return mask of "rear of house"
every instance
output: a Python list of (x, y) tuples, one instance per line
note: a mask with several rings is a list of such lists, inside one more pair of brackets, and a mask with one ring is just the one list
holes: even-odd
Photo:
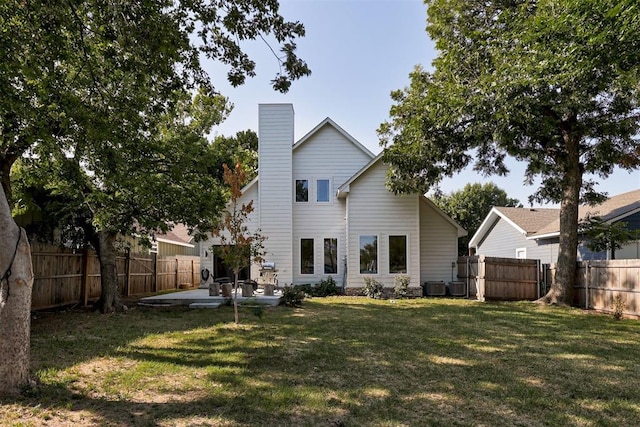
[[(331, 277), (350, 294), (360, 294), (366, 276), (370, 276), (391, 288), (396, 276), (404, 274), (411, 276), (411, 292), (417, 295), (421, 293), (420, 283), (426, 281), (449, 281), (457, 258), (457, 238), (467, 233), (423, 195), (395, 195), (386, 189), (385, 183), (388, 166), (329, 118), (324, 120), (297, 142), (293, 143), (293, 107), (289, 104), (260, 104), (259, 109), (259, 176), (244, 189), (243, 200), (253, 200), (256, 209), (251, 219), (251, 229), (259, 228), (265, 237), (266, 260), (275, 264), (279, 285), (314, 283)], [(253, 264), (250, 277), (260, 282), (260, 266)], [(202, 245), (207, 256), (206, 247), (217, 244), (214, 238)], [(202, 259), (203, 268), (211, 263), (212, 259)]]

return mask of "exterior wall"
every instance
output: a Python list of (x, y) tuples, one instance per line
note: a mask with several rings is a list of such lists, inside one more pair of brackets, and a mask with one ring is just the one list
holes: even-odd
[[(293, 202), (293, 282), (298, 284), (303, 283), (315, 283), (330, 276), (340, 285), (342, 285), (345, 271), (346, 241), (346, 228), (345, 224), (346, 208), (346, 200), (338, 200), (336, 196), (338, 188), (371, 160), (371, 157), (353, 144), (331, 125), (326, 124), (293, 151), (293, 180), (304, 179), (309, 181), (309, 202)], [(300, 241), (304, 238), (314, 238), (314, 274), (301, 274), (300, 249)], [(338, 267), (336, 274), (324, 274), (324, 238), (336, 238), (338, 245), (337, 259)], [(328, 179), (330, 183), (330, 202), (317, 202), (317, 179)], [(294, 193), (292, 199), (296, 198)]]
[(266, 260), (276, 263), (280, 284), (291, 283), (293, 279), (292, 226), (293, 218), (292, 151), (294, 132), (294, 117), (293, 106), (289, 104), (260, 104), (259, 109), (259, 124), (258, 128), (259, 144), (259, 176), (260, 181), (257, 208), (260, 213), (258, 223), (263, 235), (268, 238), (265, 242)]
[[(350, 185), (350, 191), (347, 197), (348, 211), (347, 223), (348, 233), (348, 262), (347, 287), (362, 288), (364, 276), (371, 276), (387, 287), (392, 287), (395, 274), (390, 274), (388, 258), (389, 254), (388, 239), (390, 235), (407, 235), (408, 256), (407, 265), (408, 269), (407, 274), (412, 278), (411, 287), (418, 287), (420, 272), (419, 195), (409, 195), (397, 196), (386, 190), (385, 184), (387, 167), (380, 160)], [(360, 274), (360, 268), (359, 240), (361, 235), (378, 235), (378, 274)]]
[[(253, 201), (254, 210), (249, 215), (247, 219), (246, 224), (250, 232), (256, 231), (259, 223), (258, 196), (259, 182), (257, 182), (246, 189), (239, 201), (240, 204), (245, 204)], [(214, 254), (211, 247), (220, 244), (220, 238), (211, 236), (206, 239), (198, 243), (199, 252), (194, 254), (200, 256), (200, 262), (201, 270), (208, 269), (213, 276), (214, 268)], [(252, 264), (251, 267), (250, 277), (255, 280), (259, 274), (259, 266), (256, 264)]]
[(191, 256), (198, 256), (199, 254), (197, 246), (190, 247), (163, 242), (158, 242), (158, 255), (161, 256), (184, 255)]
[[(429, 205), (426, 201), (421, 200), (420, 205), (420, 284), (429, 281), (446, 281), (457, 280), (455, 271), (455, 265), (452, 269), (452, 263), (457, 262), (457, 236), (458, 230)], [(452, 279), (452, 270), (454, 273)]]
[(540, 259), (542, 263), (553, 263), (557, 261), (559, 243), (557, 239), (548, 239), (537, 241), (533, 239), (529, 240), (504, 220), (499, 219), (494, 225), (477, 248), (477, 255), (482, 255), (494, 257), (512, 258), (516, 258), (516, 249), (522, 248), (526, 249), (526, 259)]

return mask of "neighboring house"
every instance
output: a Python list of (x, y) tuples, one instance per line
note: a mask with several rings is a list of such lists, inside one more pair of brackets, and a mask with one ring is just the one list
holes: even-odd
[[(494, 207), (490, 212), (470, 241), (469, 246), (471, 252), (480, 255), (514, 258), (540, 259), (542, 263), (553, 263), (557, 262), (559, 243), (559, 208), (528, 208)], [(598, 216), (607, 223), (625, 222), (630, 230), (640, 229), (640, 189), (614, 196), (596, 206), (583, 205), (579, 207), (579, 219), (584, 219), (588, 216)], [(579, 260), (615, 259), (631, 259), (640, 258), (640, 242), (634, 242), (615, 251), (612, 257), (611, 251), (601, 252), (593, 252), (588, 249), (585, 242), (580, 242), (577, 255)]]
[(125, 237), (123, 240), (129, 244), (132, 252), (147, 253), (154, 253), (160, 256), (173, 256), (177, 255), (200, 256), (200, 250), (199, 245), (189, 233), (187, 226), (183, 224), (175, 224), (173, 228), (165, 233), (158, 233), (151, 237), (151, 247), (140, 244), (138, 237)]
[[(259, 109), (259, 175), (243, 189), (243, 202), (253, 201), (255, 210), (249, 218), (250, 229), (259, 228), (265, 237), (266, 261), (275, 263), (279, 285), (316, 283), (330, 276), (349, 293), (356, 293), (362, 288), (364, 276), (371, 276), (388, 287), (393, 286), (394, 277), (400, 273), (409, 274), (414, 293), (422, 282), (436, 280), (451, 281), (452, 265), (457, 259), (457, 238), (467, 233), (428, 199), (420, 195), (394, 195), (385, 188), (387, 166), (328, 117), (294, 144), (294, 112), (291, 104), (260, 104)], [(215, 277), (221, 276), (218, 259), (208, 248), (217, 244), (216, 238), (201, 243), (201, 268), (212, 269)], [(260, 266), (252, 264), (250, 274), (251, 279), (260, 281)]]

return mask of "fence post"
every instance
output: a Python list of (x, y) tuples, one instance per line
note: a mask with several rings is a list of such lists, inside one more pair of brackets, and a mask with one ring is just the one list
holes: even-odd
[(89, 274), (88, 269), (89, 250), (86, 248), (84, 248), (82, 253), (81, 272), (81, 294), (83, 306), (88, 306), (89, 290), (89, 282), (88, 278)]
[(152, 288), (154, 293), (158, 293), (158, 260), (157, 253), (153, 253), (153, 271)]
[(131, 253), (130, 249), (127, 248), (126, 252), (125, 265), (126, 272), (125, 283), (124, 295), (128, 297), (129, 295), (130, 297), (130, 290), (131, 268)]
[(176, 261), (175, 266), (175, 289), (178, 289), (179, 287), (179, 260), (176, 256), (175, 261)]

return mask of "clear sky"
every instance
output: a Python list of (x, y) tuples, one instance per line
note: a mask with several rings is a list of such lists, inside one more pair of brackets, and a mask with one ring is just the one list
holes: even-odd
[[(409, 72), (418, 64), (428, 69), (436, 55), (435, 48), (426, 31), (426, 6), (419, 0), (280, 0), (280, 10), (285, 19), (302, 21), (306, 29), (306, 36), (298, 41), (298, 55), (306, 60), (312, 71), (311, 76), (295, 81), (288, 94), (281, 94), (272, 90), (269, 82), (278, 71), (278, 64), (267, 46), (261, 41), (246, 43), (243, 48), (257, 61), (257, 75), (238, 88), (231, 87), (226, 81), (226, 68), (216, 64), (209, 64), (208, 69), (218, 90), (234, 104), (234, 110), (226, 121), (214, 130), (215, 134), (232, 135), (241, 130), (252, 129), (257, 131), (257, 112), (259, 103), (281, 102), (294, 104), (296, 141), (325, 118), (329, 117), (375, 154), (381, 151), (376, 133), (378, 126), (387, 119), (392, 103), (389, 92), (409, 85)], [(442, 183), (441, 188), (445, 193), (462, 189), (466, 183), (493, 181), (511, 197), (518, 198), (527, 207), (527, 197), (536, 189), (523, 183), (525, 165), (512, 161), (509, 177), (484, 177), (468, 170)], [(597, 188), (612, 195), (640, 188), (640, 172), (617, 171)]]

